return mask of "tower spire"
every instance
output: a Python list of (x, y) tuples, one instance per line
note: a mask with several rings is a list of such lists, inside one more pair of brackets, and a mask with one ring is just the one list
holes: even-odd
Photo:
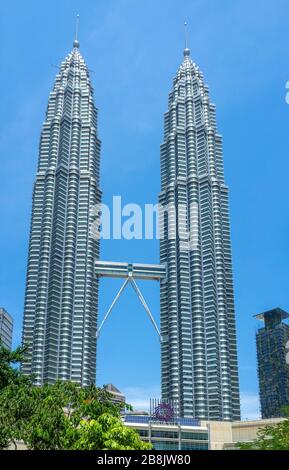
[(188, 32), (187, 28), (188, 24), (185, 20), (184, 25), (184, 29), (185, 43), (184, 56), (189, 56), (190, 54), (190, 49), (188, 47)]
[(79, 46), (78, 36), (79, 30), (79, 18), (80, 18), (79, 14), (77, 14), (76, 19), (75, 32), (75, 36), (73, 46), (74, 48), (78, 48)]

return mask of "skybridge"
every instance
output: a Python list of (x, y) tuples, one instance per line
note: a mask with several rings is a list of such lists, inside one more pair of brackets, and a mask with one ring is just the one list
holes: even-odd
[(124, 279), (124, 282), (113, 300), (100, 325), (97, 331), (97, 338), (99, 338), (100, 332), (111, 313), (115, 305), (129, 283), (132, 286), (144, 308), (161, 342), (165, 340), (162, 336), (151, 312), (135, 280), (142, 280), (166, 282), (167, 274), (167, 268), (165, 264), (143, 264), (119, 262), (103, 261), (95, 261), (95, 273), (97, 277), (119, 278)]

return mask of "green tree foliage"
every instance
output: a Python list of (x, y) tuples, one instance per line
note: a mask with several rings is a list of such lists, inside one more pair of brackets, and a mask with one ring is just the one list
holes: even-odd
[[(28, 392), (32, 388), (32, 383), (30, 379), (22, 375), (19, 369), (19, 364), (23, 359), (26, 351), (26, 347), (19, 347), (13, 351), (6, 349), (0, 339), (0, 448), (5, 448), (12, 442), (20, 438), (21, 433), (20, 430), (22, 423), (26, 416), (29, 405), (29, 396)], [(17, 401), (15, 398), (17, 395)]]
[(0, 391), (0, 448), (6, 448), (10, 443), (14, 443), (16, 449), (16, 441), (24, 439), (24, 437), (28, 423), (35, 410), (35, 389), (31, 383), (23, 381), (22, 383), (14, 383), (6, 387)]
[(114, 404), (111, 399), (111, 395), (105, 389), (92, 386), (83, 388), (73, 382), (58, 382), (53, 385), (45, 385), (41, 387), (36, 387), (29, 378), (23, 377), (20, 371), (15, 369), (11, 365), (22, 360), (25, 349), (19, 348), (12, 353), (0, 347), (0, 378), (1, 382), (0, 395), (0, 448), (6, 448), (12, 443), (17, 447), (16, 442), (21, 439), (29, 449), (41, 450), (80, 449), (84, 450), (119, 449), (148, 449), (152, 446), (141, 441), (139, 435), (133, 430), (126, 428), (121, 419), (120, 412), (123, 406)]
[(285, 420), (273, 426), (267, 426), (260, 430), (258, 433), (257, 439), (251, 443), (238, 443), (237, 447), (242, 450), (289, 450), (289, 408), (283, 410), (283, 415), (288, 417)]
[(16, 366), (22, 361), (27, 348), (25, 347), (19, 347), (13, 351), (11, 351), (5, 348), (0, 338), (0, 393), (7, 385), (21, 381), (26, 380), (22, 375), (19, 370)]
[(133, 430), (126, 427), (119, 418), (107, 413), (99, 416), (99, 418), (91, 420), (82, 420), (77, 428), (72, 440), (66, 448), (69, 448), (73, 450), (95, 450), (99, 449), (108, 450), (146, 450), (152, 448), (149, 444), (142, 442), (138, 434)]

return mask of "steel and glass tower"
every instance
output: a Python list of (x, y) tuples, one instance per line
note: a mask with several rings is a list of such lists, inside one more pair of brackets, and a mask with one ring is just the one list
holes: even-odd
[[(228, 198), (228, 188), (225, 184), (223, 171), (222, 138), (217, 130), (215, 105), (210, 101), (208, 88), (198, 67), (190, 58), (190, 50), (185, 48), (183, 61), (174, 80), (172, 89), (169, 95), (168, 111), (164, 114), (164, 142), (161, 146), (161, 192), (159, 198), (160, 205), (167, 208), (164, 219), (164, 236), (160, 244), (160, 263), (167, 263), (168, 273), (167, 283), (161, 283), (161, 335), (168, 340), (162, 342), (162, 398), (177, 402), (180, 416), (214, 420), (235, 420), (240, 418), (240, 409), (232, 267)], [(176, 230), (172, 225), (170, 216), (174, 206), (176, 214)], [(189, 235), (187, 242), (184, 232)]]
[(289, 325), (283, 321), (289, 318), (289, 314), (280, 308), (276, 308), (257, 315), (256, 318), (264, 322), (264, 327), (259, 329), (256, 334), (259, 386), (262, 418), (265, 419), (283, 416), (283, 408), (289, 407), (289, 364), (286, 357), (289, 347)]
[(89, 236), (90, 217), (90, 208), (101, 201), (101, 193), (99, 188), (100, 142), (97, 135), (97, 110), (94, 104), (92, 87), (88, 69), (79, 51), (79, 43), (75, 39), (72, 51), (62, 63), (49, 99), (45, 121), (41, 133), (38, 168), (34, 187), (27, 276), (23, 333), (23, 343), (29, 345), (29, 358), (23, 365), (23, 372), (36, 374), (36, 384), (51, 383), (58, 379), (75, 381), (85, 386), (95, 382), (96, 368), (96, 338), (98, 295), (98, 282), (94, 274), (94, 262), (99, 256), (99, 241)]
[(0, 308), (0, 339), (2, 342), (4, 347), (8, 349), (9, 350), (11, 350), (12, 346), (13, 332), (13, 326), (14, 322), (12, 317), (9, 314), (4, 308)]

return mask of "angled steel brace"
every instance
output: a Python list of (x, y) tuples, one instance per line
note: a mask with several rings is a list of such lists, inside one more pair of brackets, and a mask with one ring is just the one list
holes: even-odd
[(97, 338), (99, 337), (101, 329), (111, 313), (111, 312), (117, 301), (121, 295), (127, 285), (129, 281), (129, 278), (127, 278), (124, 283), (121, 287), (113, 301), (110, 307), (102, 321), (97, 331), (97, 335), (96, 333)]
[(111, 313), (117, 301), (126, 287), (129, 282), (130, 282), (137, 295), (140, 300), (150, 319), (156, 332), (161, 342), (162, 338), (159, 330), (151, 312), (144, 298), (133, 277), (133, 276), (129, 275), (131, 276), (127, 277), (124, 283), (121, 287), (108, 310), (99, 327), (96, 334), (97, 338), (99, 338), (101, 329), (102, 329), (104, 324), (107, 320)]
[(133, 277), (130, 277), (130, 281), (141, 302), (149, 317), (159, 337), (159, 338), (161, 342), (161, 335), (156, 323), (150, 310), (147, 304), (146, 303), (144, 298), (135, 281)]

